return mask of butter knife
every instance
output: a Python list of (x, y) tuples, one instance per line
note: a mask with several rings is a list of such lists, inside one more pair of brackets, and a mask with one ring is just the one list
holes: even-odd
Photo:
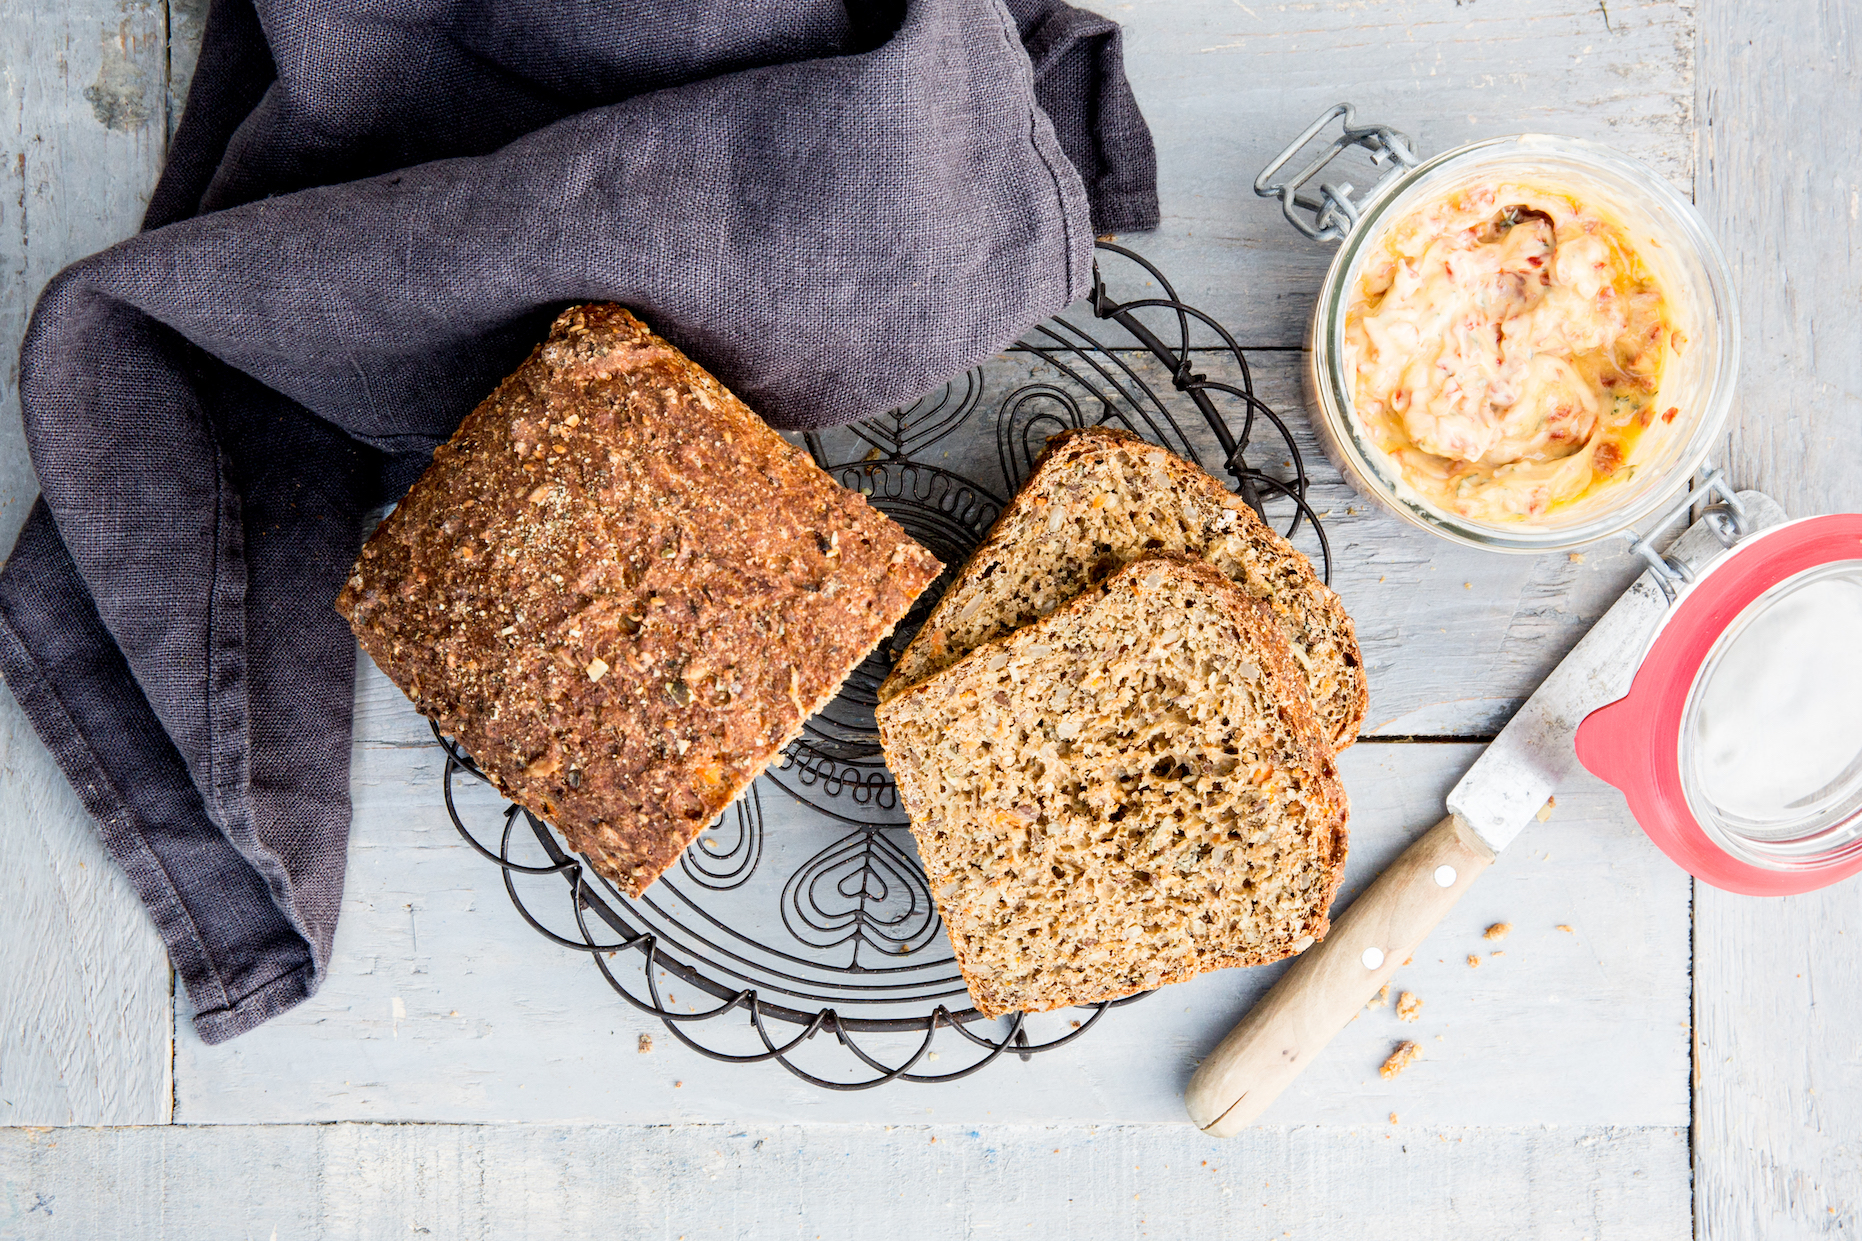
[(1692, 524), (1662, 557), (1651, 550), (1651, 541), (1689, 509), (1685, 500), (1632, 547), (1652, 565), (1602, 617), (1524, 704), (1445, 799), (1448, 814), (1383, 871), (1333, 924), (1327, 937), (1304, 952), (1199, 1066), (1184, 1096), (1193, 1123), (1213, 1136), (1231, 1136), (1257, 1119), (1412, 954), (1482, 872), (1513, 842), (1577, 765), (1574, 736), (1585, 715), (1626, 695), (1641, 661), (1659, 630), (1679, 587), (1700, 578), (1730, 547), (1729, 511), (1738, 514), (1740, 536), (1784, 521), (1784, 511), (1763, 492), (1730, 493), (1716, 471), (1706, 487), (1729, 497), (1728, 502)]

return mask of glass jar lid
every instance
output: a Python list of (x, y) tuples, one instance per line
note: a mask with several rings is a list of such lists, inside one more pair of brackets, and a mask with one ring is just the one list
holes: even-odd
[(1706, 568), (1677, 598), (1637, 669), (1628, 696), (1590, 713), (1577, 727), (1576, 752), (1584, 767), (1622, 790), (1639, 825), (1663, 851), (1700, 880), (1750, 896), (1808, 892), (1862, 872), (1862, 514), (1834, 514), (1791, 521), (1750, 536)]
[(1819, 565), (1792, 575), (1747, 604), (1718, 637), (1694, 677), (1682, 715), (1678, 746), (1683, 792), (1696, 820), (1723, 848), (1764, 866), (1840, 851), (1862, 837), (1862, 558)]

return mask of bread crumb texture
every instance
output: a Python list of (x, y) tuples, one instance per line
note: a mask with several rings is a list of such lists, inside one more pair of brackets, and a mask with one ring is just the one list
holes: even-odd
[(990, 1016), (1115, 999), (1216, 968), (1277, 961), (1324, 934), (1346, 856), (1346, 802), (1333, 759), (1272, 615), (1209, 565), (1184, 556), (1158, 555), (1138, 560), (1046, 619), (990, 644), (879, 707), (880, 731), (937, 904), (977, 1008)]
[(1493, 941), (1503, 940), (1512, 930), (1512, 924), (1505, 922), (1496, 922), (1485, 929), (1484, 938)]
[(1478, 954), (1468, 954), (1466, 959), (1467, 963), (1470, 968), (1476, 968), (1481, 965), (1482, 959)]
[(879, 692), (883, 701), (951, 665), (970, 651), (1056, 610), (1138, 556), (1163, 550), (1201, 557), (1270, 609), (1286, 638), (1291, 658), (1335, 751), (1355, 742), (1368, 705), (1367, 682), (1353, 624), (1339, 600), (1302, 555), (1211, 475), (1160, 446), (1113, 427), (1090, 427), (1054, 436), (1033, 473), (915, 636)]
[(1386, 1080), (1397, 1076), (1421, 1057), (1421, 1048), (1413, 1041), (1402, 1041), (1391, 1053), (1379, 1070), (1381, 1076)]
[(1412, 993), (1405, 992), (1400, 995), (1395, 1008), (1395, 1015), (1399, 1020), (1407, 1022), (1414, 1022), (1419, 1020), (1423, 1003), (1420, 998)]
[(638, 1054), (647, 1054), (652, 1052), (654, 1048), (654, 1041), (652, 1035), (648, 1033), (642, 1033), (638, 1035), (637, 1050)]
[(1379, 1008), (1387, 1006), (1389, 1001), (1390, 983), (1385, 983), (1380, 989), (1366, 1004), (1366, 1008)]
[(337, 603), (365, 650), (426, 716), (456, 738), (505, 794), (550, 822), (604, 875), (635, 897), (758, 775), (942, 569), (894, 523), (780, 437), (712, 377), (618, 305), (590, 304), (564, 311), (529, 358), (464, 420), (413, 489), (367, 542)]

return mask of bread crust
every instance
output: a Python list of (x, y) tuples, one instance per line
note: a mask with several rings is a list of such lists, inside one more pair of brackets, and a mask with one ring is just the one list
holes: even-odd
[[(968, 646), (953, 636), (980, 580), (1000, 562), (1013, 560), (1033, 510), (1055, 499), (1048, 494), (1049, 481), (1064, 475), (1069, 466), (1086, 459), (1103, 459), (1120, 448), (1161, 465), (1174, 486), (1200, 496), (1231, 515), (1239, 534), (1254, 546), (1265, 577), (1250, 593), (1275, 611), (1291, 642), (1304, 643), (1306, 630), (1316, 626), (1331, 636), (1338, 653), (1338, 666), (1301, 676), (1301, 684), (1316, 685), (1326, 674), (1336, 678), (1336, 687), (1315, 704), (1328, 724), (1325, 734), (1334, 751), (1354, 744), (1369, 706), (1368, 686), (1352, 620), (1336, 594), (1324, 583), (1305, 556), (1257, 516), (1252, 508), (1205, 471), (1164, 448), (1116, 427), (1095, 426), (1065, 430), (1050, 438), (1027, 483), (1019, 490), (895, 663), (879, 694), (882, 702), (953, 662)], [(997, 637), (1036, 618), (1035, 613), (1024, 611), (992, 618), (987, 637)], [(1088, 565), (1077, 565), (1081, 588), (1092, 578)], [(1115, 555), (1099, 576), (1127, 559)]]
[(367, 652), (422, 713), (458, 739), (502, 792), (550, 822), (609, 879), (637, 897), (794, 737), (940, 572), (939, 562), (861, 496), (840, 486), (695, 364), (618, 305), (590, 304), (566, 310), (531, 356), (464, 420), (413, 489), (367, 542), (337, 603)]
[(1205, 560), (1178, 553), (1152, 553), (1140, 557), (1044, 619), (976, 648), (952, 665), (881, 703), (877, 715), (886, 752), (928, 871), (934, 871), (943, 846), (927, 834), (934, 794), (923, 766), (912, 760), (901, 723), (911, 717), (949, 718), (956, 693), (1000, 653), (1041, 642), (1087, 617), (1111, 592), (1127, 588), (1156, 565), (1186, 576), (1234, 619), (1272, 684), (1269, 693), (1296, 746), (1295, 762), (1311, 777), (1311, 793), (1323, 821), (1313, 825), (1317, 861), (1326, 870), (1303, 924), (1271, 951), (1231, 953), (1204, 958), (1194, 965), (1161, 971), (1151, 980), (1085, 993), (1066, 994), (1030, 1004), (1025, 996), (1006, 996), (978, 968), (978, 947), (957, 934), (943, 896), (932, 893), (951, 933), (955, 958), (978, 1010), (991, 1017), (1014, 1011), (1039, 1011), (1118, 999), (1219, 968), (1265, 964), (1293, 955), (1300, 936), (1321, 941), (1330, 929), (1328, 911), (1342, 881), (1348, 848), (1348, 802), (1331, 748), (1305, 691), (1299, 669), (1287, 652), (1285, 635), (1275, 614)]

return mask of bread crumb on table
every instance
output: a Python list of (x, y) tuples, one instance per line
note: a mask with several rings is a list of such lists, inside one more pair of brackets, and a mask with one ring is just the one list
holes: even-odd
[(1420, 1058), (1421, 1052), (1417, 1043), (1405, 1041), (1398, 1044), (1380, 1068), (1380, 1075), (1387, 1080), (1395, 1077)]
[(1573, 927), (1567, 924), (1558, 924), (1555, 929), (1568, 933), (1575, 933)]
[(1390, 987), (1390, 983), (1385, 983), (1380, 989), (1366, 1004), (1365, 1008), (1374, 1008), (1383, 1007), (1388, 1004)]
[(1503, 940), (1512, 929), (1512, 924), (1503, 921), (1492, 924), (1485, 930), (1484, 937), (1489, 940), (1496, 941)]
[(1467, 957), (1467, 963), (1470, 968), (1475, 968), (1479, 967), (1481, 963), (1481, 959), (1478, 954), (1469, 954)]
[(1394, 1112), (1389, 1113), (1389, 1123), (1394, 1125), (1399, 1123), (1398, 1113)]
[(1546, 802), (1535, 815), (1536, 820), (1541, 823), (1549, 821), (1556, 804), (1555, 797), (1548, 797)]
[(1396, 1006), (1396, 1015), (1399, 1020), (1407, 1022), (1418, 1021), (1423, 1003), (1420, 998), (1409, 992), (1404, 992), (1400, 996)]
[(642, 1054), (652, 1053), (654, 1046), (654, 1042), (651, 1034), (646, 1033), (642, 1033), (638, 1036), (637, 1047), (637, 1053)]

